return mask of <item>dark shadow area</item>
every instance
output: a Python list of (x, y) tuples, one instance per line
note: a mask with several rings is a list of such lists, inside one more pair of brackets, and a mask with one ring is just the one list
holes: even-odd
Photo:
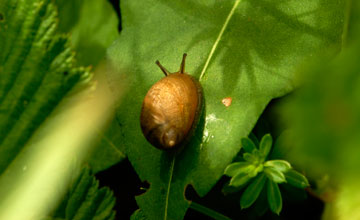
[(122, 28), (121, 10), (120, 9), (120, 0), (107, 0), (110, 2), (114, 9), (118, 17), (118, 31), (121, 32)]
[[(218, 212), (232, 219), (253, 220), (251, 219), (262, 220), (284, 220), (295, 219), (320, 220), (324, 208), (324, 204), (321, 200), (306, 193), (304, 199), (297, 198), (287, 196), (287, 189), (281, 188), (283, 199), (283, 208), (279, 216), (269, 211), (267, 201), (265, 196), (266, 192), (262, 192), (263, 196), (260, 196), (253, 206), (247, 209), (241, 210), (240, 205), (240, 199), (242, 191), (231, 194), (225, 195), (222, 192), (223, 187), (230, 179), (226, 177), (222, 177), (212, 190), (204, 197), (200, 198), (196, 193), (192, 186), (188, 186), (186, 190), (186, 198)], [(185, 216), (184, 220), (197, 219), (213, 219), (209, 217), (190, 208), (189, 208)]]
[(259, 142), (261, 138), (262, 137), (269, 132), (274, 140), (276, 140), (282, 132), (286, 129), (287, 129), (288, 124), (284, 121), (281, 110), (282, 105), (293, 96), (294, 92), (280, 98), (273, 99), (267, 106), (266, 108), (262, 114), (259, 118), (255, 126), (252, 131), (252, 132), (257, 138)]
[(136, 203), (135, 196), (139, 195), (145, 192), (148, 187), (149, 189), (149, 183), (145, 182), (142, 183), (127, 158), (121, 162), (115, 165), (104, 171), (97, 173), (96, 177), (99, 181), (100, 187), (109, 187), (113, 191), (116, 198), (115, 211), (116, 209), (116, 219), (129, 219), (133, 212), (139, 208)]

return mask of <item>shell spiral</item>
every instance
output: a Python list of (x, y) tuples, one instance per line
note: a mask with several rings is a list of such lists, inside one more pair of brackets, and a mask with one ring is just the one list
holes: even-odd
[(160, 149), (173, 149), (180, 145), (189, 134), (197, 122), (201, 105), (202, 94), (200, 85), (198, 81), (189, 75), (183, 72), (184, 70), (185, 60), (186, 54), (184, 54), (183, 60), (180, 71), (175, 73), (170, 73), (158, 63), (158, 64), (165, 74), (166, 76), (152, 86), (145, 96), (142, 106), (140, 119), (142, 132), (147, 140), (154, 146)]

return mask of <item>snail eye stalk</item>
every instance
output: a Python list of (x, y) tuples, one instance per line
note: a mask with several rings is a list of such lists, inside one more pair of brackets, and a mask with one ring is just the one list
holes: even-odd
[(185, 52), (183, 55), (182, 63), (181, 61), (180, 71), (179, 72), (183, 74), (184, 72), (185, 74), (185, 62), (187, 54)]
[(166, 76), (170, 75), (170, 73), (165, 67), (161, 65), (159, 61), (157, 60), (155, 63), (157, 64), (165, 75)]

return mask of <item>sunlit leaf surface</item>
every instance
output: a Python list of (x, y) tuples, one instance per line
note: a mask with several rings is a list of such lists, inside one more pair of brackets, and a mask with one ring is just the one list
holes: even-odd
[[(241, 138), (248, 135), (265, 107), (272, 98), (281, 96), (293, 90), (297, 83), (295, 76), (296, 66), (331, 47), (330, 55), (335, 53), (341, 48), (341, 36), (343, 28), (344, 2), (336, 0), (325, 1), (321, 0), (289, 1), (248, 0), (240, 1), (192, 1), (188, 0), (168, 1), (143, 0), (145, 1), (121, 1), (124, 30), (119, 38), (107, 52), (113, 66), (118, 69), (118, 74), (109, 74), (109, 80), (114, 91), (119, 88), (118, 83), (125, 78), (129, 87), (122, 104), (118, 109), (118, 119), (126, 145), (126, 153), (128, 157), (141, 179), (150, 183), (149, 191), (137, 197), (137, 202), (144, 214), (150, 219), (181, 219), (190, 205), (184, 196), (186, 185), (192, 184), (201, 197), (208, 192), (223, 173), (224, 169), (232, 160), (241, 147)], [(142, 101), (148, 89), (164, 76), (154, 62), (158, 60), (172, 72), (178, 71), (183, 52), (188, 54), (185, 71), (199, 79), (203, 87), (205, 99), (205, 110), (194, 137), (189, 145), (179, 154), (174, 157), (170, 154), (156, 149), (149, 144), (142, 135), (139, 120)], [(224, 97), (232, 97), (232, 104), (227, 107), (221, 103)], [(204, 68), (207, 59), (210, 65)], [(223, 29), (223, 35), (219, 38), (219, 33)], [(209, 54), (213, 55), (209, 60)]]

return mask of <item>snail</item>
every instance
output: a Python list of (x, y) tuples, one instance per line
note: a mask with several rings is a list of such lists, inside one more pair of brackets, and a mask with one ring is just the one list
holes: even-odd
[(140, 121), (142, 131), (145, 137), (151, 144), (157, 148), (166, 150), (171, 149), (176, 149), (184, 143), (187, 138), (191, 136), (198, 121), (202, 107), (202, 90), (199, 82), (194, 78), (185, 72), (185, 60), (187, 55), (185, 52), (178, 72), (171, 73), (156, 60), (156, 63), (165, 75), (165, 77), (158, 81), (150, 88), (145, 97), (142, 105)]

